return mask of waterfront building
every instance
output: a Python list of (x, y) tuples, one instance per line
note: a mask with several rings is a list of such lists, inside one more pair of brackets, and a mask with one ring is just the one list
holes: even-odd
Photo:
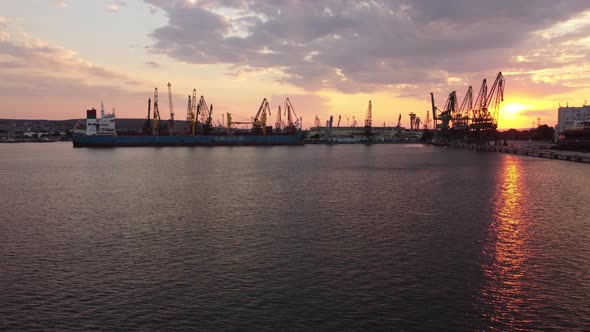
[(558, 122), (556, 126), (555, 134), (557, 139), (561, 135), (563, 135), (565, 129), (574, 127), (578, 127), (582, 122), (590, 120), (590, 105), (585, 104), (582, 106), (567, 106), (558, 108)]

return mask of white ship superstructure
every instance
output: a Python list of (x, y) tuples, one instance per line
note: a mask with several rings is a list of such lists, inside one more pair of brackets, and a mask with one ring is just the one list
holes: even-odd
[(96, 113), (96, 109), (93, 108), (87, 111), (86, 128), (86, 136), (116, 136), (116, 120), (114, 108), (112, 113), (105, 113), (103, 104), (101, 101), (101, 108), (100, 119), (97, 119)]

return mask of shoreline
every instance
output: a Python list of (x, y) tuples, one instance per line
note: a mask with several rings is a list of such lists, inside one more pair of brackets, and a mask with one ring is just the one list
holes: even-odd
[(553, 150), (549, 149), (526, 147), (502, 146), (491, 145), (477, 146), (479, 145), (460, 143), (456, 143), (447, 145), (452, 148), (467, 149), (488, 152), (496, 152), (513, 154), (541, 158), (586, 163), (590, 164), (590, 153), (586, 153), (577, 151)]

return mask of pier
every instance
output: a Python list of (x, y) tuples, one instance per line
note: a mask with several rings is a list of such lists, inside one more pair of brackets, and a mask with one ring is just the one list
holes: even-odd
[(586, 163), (590, 163), (590, 153), (579, 152), (575, 151), (568, 151), (548, 149), (528, 147), (500, 146), (501, 145), (480, 145), (461, 143), (452, 143), (447, 146), (454, 148), (470, 149), (480, 151), (497, 152), (543, 158)]

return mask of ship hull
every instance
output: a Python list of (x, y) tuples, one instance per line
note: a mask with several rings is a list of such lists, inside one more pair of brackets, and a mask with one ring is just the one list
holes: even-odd
[(161, 135), (128, 135), (106, 136), (73, 136), (73, 147), (148, 147), (153, 146), (157, 147), (172, 146), (258, 146), (303, 145), (304, 135), (301, 133), (290, 135), (185, 135), (175, 135), (171, 136)]

